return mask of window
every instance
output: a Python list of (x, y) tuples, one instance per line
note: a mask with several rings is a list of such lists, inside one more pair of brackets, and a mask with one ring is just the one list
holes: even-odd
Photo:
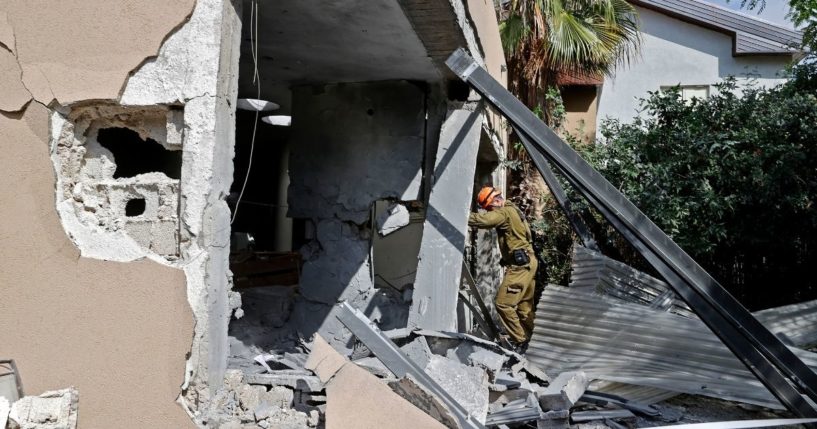
[(662, 86), (661, 89), (663, 91), (667, 91), (673, 88), (679, 87), (679, 92), (682, 98), (686, 102), (690, 102), (694, 98), (704, 99), (708, 98), (710, 85), (679, 85), (677, 86)]

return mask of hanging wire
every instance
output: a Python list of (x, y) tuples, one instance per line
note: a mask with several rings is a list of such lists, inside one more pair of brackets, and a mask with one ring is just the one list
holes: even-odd
[[(251, 7), (250, 28), (251, 50), (254, 67), (253, 72), (253, 83), (256, 87), (256, 99), (261, 99), (261, 81), (258, 68), (258, 60), (259, 56), (258, 49), (258, 5), (256, 0), (253, 0)], [(254, 120), (249, 158), (247, 170), (237, 201), (236, 201), (230, 225), (234, 223), (249, 179), (252, 165), (257, 127), (260, 112), (256, 108)]]

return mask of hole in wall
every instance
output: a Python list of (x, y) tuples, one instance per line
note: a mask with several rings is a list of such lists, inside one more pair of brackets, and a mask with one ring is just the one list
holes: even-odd
[(374, 109), (370, 108), (368, 110), (367, 108), (367, 113), (369, 116), (373, 116), (374, 114)]
[(147, 173), (158, 172), (163, 173), (171, 179), (180, 179), (182, 162), (182, 151), (169, 151), (153, 139), (142, 139), (136, 131), (126, 128), (105, 128), (98, 131), (97, 141), (102, 146), (112, 152), (117, 166), (113, 178), (127, 178)]
[(447, 96), (449, 100), (460, 101), (467, 101), (470, 94), (471, 89), (469, 85), (462, 81), (456, 80), (452, 80), (447, 83)]
[(135, 217), (144, 214), (146, 207), (146, 202), (144, 198), (135, 198), (127, 201), (125, 208), (125, 215), (128, 217)]

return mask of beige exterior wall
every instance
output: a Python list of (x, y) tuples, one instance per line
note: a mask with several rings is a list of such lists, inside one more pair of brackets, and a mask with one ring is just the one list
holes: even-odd
[(16, 359), (27, 395), (76, 385), (80, 392), (79, 421), (80, 428), (145, 427), (192, 428), (192, 421), (175, 401), (184, 378), (185, 356), (189, 353), (193, 322), (187, 301), (184, 272), (151, 262), (117, 263), (82, 258), (60, 224), (54, 203), (54, 175), (48, 148), (48, 111), (38, 103), (31, 103), (23, 114), (0, 114), (0, 175), (3, 185), (0, 189), (0, 286), (3, 298), (0, 318), (0, 356)]
[(79, 390), (79, 428), (175, 428), (194, 427), (191, 419), (176, 401), (185, 378), (186, 361), (191, 349), (194, 322), (188, 301), (185, 272), (147, 260), (120, 263), (82, 257), (60, 221), (55, 204), (55, 173), (50, 151), (51, 106), (119, 98), (129, 74), (157, 53), (165, 38), (188, 20), (195, 0), (147, 1), (70, 0), (64, 1), (31, 0), (27, 1), (0, 1), (0, 99), (0, 150), (0, 244), (0, 294), (3, 298), (0, 313), (0, 358), (16, 359), (26, 394), (37, 395), (45, 391), (74, 386)]
[(564, 126), (563, 124), (564, 131), (586, 143), (594, 141), (596, 136), (596, 128), (598, 105), (597, 87), (589, 85), (575, 86), (566, 86), (561, 89), (561, 92), (566, 112)]

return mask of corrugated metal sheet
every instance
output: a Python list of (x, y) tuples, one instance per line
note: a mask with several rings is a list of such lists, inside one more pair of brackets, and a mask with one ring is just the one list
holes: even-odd
[(730, 33), (736, 39), (735, 48), (735, 54), (756, 54), (760, 53), (775, 54), (782, 54), (795, 52), (787, 46), (800, 44), (802, 40), (802, 33), (796, 30), (699, 0), (630, 0), (633, 4), (651, 9), (717, 30)]
[[(537, 364), (550, 373), (580, 370), (585, 371), (590, 378), (656, 388), (685, 393), (698, 394), (781, 409), (781, 405), (700, 320), (654, 310), (638, 304), (611, 302), (590, 291), (556, 286), (547, 286), (538, 305), (534, 334), (526, 354), (529, 360)], [(792, 349), (810, 368), (817, 368), (817, 357), (814, 353)]]
[[(645, 305), (656, 310), (668, 310), (673, 313), (687, 317), (698, 318), (688, 306), (673, 293), (665, 282), (637, 270), (625, 264), (580, 246), (574, 246), (570, 288), (581, 288), (595, 291), (626, 302)], [(817, 300), (804, 302), (756, 312), (752, 314), (772, 332), (784, 339), (789, 345), (802, 346), (817, 344)]]
[(575, 288), (588, 288), (624, 301), (646, 305), (655, 309), (668, 310), (673, 313), (689, 317), (696, 317), (692, 311), (685, 302), (677, 298), (675, 294), (666, 283), (645, 273), (639, 271), (625, 264), (607, 257), (602, 254), (577, 245), (574, 249), (570, 287)]
[(781, 337), (784, 341), (790, 345), (799, 346), (811, 346), (817, 344), (817, 300), (774, 308), (753, 313), (755, 317), (771, 331)]

